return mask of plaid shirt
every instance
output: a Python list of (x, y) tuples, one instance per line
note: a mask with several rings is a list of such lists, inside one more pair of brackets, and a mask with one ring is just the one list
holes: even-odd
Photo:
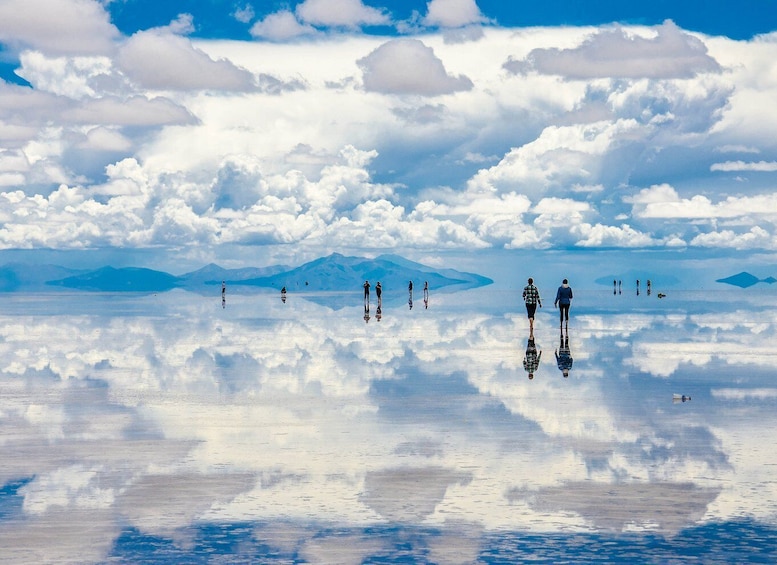
[(534, 304), (541, 303), (541, 301), (538, 289), (532, 284), (525, 287), (523, 291), (523, 297), (526, 304)]

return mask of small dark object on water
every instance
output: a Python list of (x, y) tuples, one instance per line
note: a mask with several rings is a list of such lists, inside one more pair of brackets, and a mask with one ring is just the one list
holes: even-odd
[(660, 299), (665, 297), (667, 295), (663, 293), (659, 293), (658, 292), (657, 297)]

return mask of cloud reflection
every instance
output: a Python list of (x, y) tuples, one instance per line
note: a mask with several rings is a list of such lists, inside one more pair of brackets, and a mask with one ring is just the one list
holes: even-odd
[[(387, 308), (380, 324), (364, 325), (360, 306), (335, 310), (300, 299), (281, 304), (272, 295), (235, 296), (226, 310), (198, 296), (175, 292), (161, 297), (137, 298), (137, 309), (90, 310), (85, 296), (53, 304), (51, 314), (0, 312), (0, 420), (4, 453), (0, 473), (3, 484), (26, 480), (16, 494), (23, 501), (13, 515), (0, 518), (0, 543), (5, 547), (57, 546), (42, 558), (100, 560), (125, 528), (169, 539), (183, 547), (193, 542), (186, 530), (199, 523), (284, 522), (300, 528), (261, 529), (269, 544), (313, 556), (329, 555), (338, 545), (331, 539), (313, 539), (305, 523), (342, 524), (353, 527), (389, 524), (442, 527), (444, 531), (466, 531), (463, 554), (476, 555), (480, 533), (491, 530), (648, 529), (673, 534), (711, 515), (730, 519), (777, 502), (777, 493), (759, 490), (757, 506), (749, 492), (770, 453), (748, 453), (748, 421), (730, 420), (715, 404), (745, 405), (773, 424), (775, 395), (765, 376), (747, 370), (753, 363), (773, 371), (775, 321), (758, 311), (757, 331), (742, 330), (757, 313), (740, 309), (714, 316), (696, 312), (587, 312), (580, 306), (570, 326), (568, 343), (576, 363), (565, 379), (552, 361), (540, 365), (533, 380), (527, 381), (522, 363), (528, 330), (522, 312), (490, 314), (455, 295), (439, 295), (432, 309)], [(538, 316), (537, 347), (552, 351), (559, 343), (552, 312)], [(349, 542), (354, 563), (386, 546), (371, 538)], [(87, 514), (95, 529), (78, 533), (64, 526), (67, 521)], [(78, 540), (42, 539), (41, 533), (52, 523)], [(708, 371), (721, 361), (737, 375), (737, 387), (730, 387), (730, 376)], [(675, 392), (693, 392), (694, 403), (673, 406), (670, 397)], [(445, 544), (426, 539), (426, 550), (445, 553)], [(94, 554), (77, 554), (87, 544)]]

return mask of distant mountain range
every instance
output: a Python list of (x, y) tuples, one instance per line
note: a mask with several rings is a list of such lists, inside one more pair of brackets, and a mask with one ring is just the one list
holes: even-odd
[(365, 280), (369, 280), (373, 287), (379, 280), (386, 292), (406, 289), (411, 280), (420, 292), (425, 280), (432, 289), (446, 288), (460, 290), (488, 285), (494, 281), (484, 276), (448, 269), (436, 269), (393, 255), (383, 255), (373, 259), (350, 257), (335, 253), (294, 268), (281, 265), (257, 268), (226, 269), (214, 264), (210, 264), (198, 270), (178, 276), (161, 271), (135, 267), (116, 268), (108, 266), (93, 270), (76, 270), (54, 265), (35, 265), (20, 263), (10, 263), (0, 267), (0, 292), (17, 292), (51, 290), (57, 288), (110, 292), (161, 292), (179, 288), (197, 292), (213, 292), (213, 286), (225, 282), (228, 287), (251, 288), (285, 288), (289, 291), (360, 291)]
[(761, 282), (771, 284), (777, 282), (777, 279), (771, 276), (764, 279), (760, 279), (754, 275), (747, 272), (741, 272), (726, 278), (717, 279), (716, 282), (733, 285), (742, 288), (747, 288)]

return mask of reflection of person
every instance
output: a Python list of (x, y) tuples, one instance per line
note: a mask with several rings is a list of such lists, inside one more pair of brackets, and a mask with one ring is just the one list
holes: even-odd
[(528, 340), (523, 363), (524, 368), (527, 372), (530, 380), (534, 379), (534, 374), (537, 370), (540, 362), (542, 352), (537, 350), (533, 334), (531, 332)]
[(286, 292), (287, 294), (286, 288), (284, 285), (281, 290), (281, 298), (283, 303), (287, 302), (286, 301)]
[(572, 367), (573, 360), (569, 346), (568, 334), (566, 337), (562, 333), (560, 341), (560, 345), (559, 349), (555, 351), (555, 355), (558, 368), (562, 371), (564, 378), (567, 378)]
[(368, 323), (370, 319), (370, 309), (368, 303), (365, 302), (364, 311), (364, 316), (363, 316), (365, 323)]
[(542, 307), (541, 301), (538, 289), (533, 283), (533, 278), (529, 277), (528, 280), (528, 285), (524, 287), (522, 296), (525, 302), (528, 317), (530, 325), (530, 332), (533, 332), (534, 322), (534, 318), (537, 306)]
[(556, 297), (554, 302), (554, 306), (558, 306), (560, 314), (560, 324), (566, 321), (568, 326), (569, 315), (569, 311), (573, 294), (572, 290), (568, 283), (568, 279), (563, 279), (562, 285), (558, 288)]
[(382, 309), (379, 305), (376, 311), (376, 319), (378, 322), (381, 321), (382, 315)]

